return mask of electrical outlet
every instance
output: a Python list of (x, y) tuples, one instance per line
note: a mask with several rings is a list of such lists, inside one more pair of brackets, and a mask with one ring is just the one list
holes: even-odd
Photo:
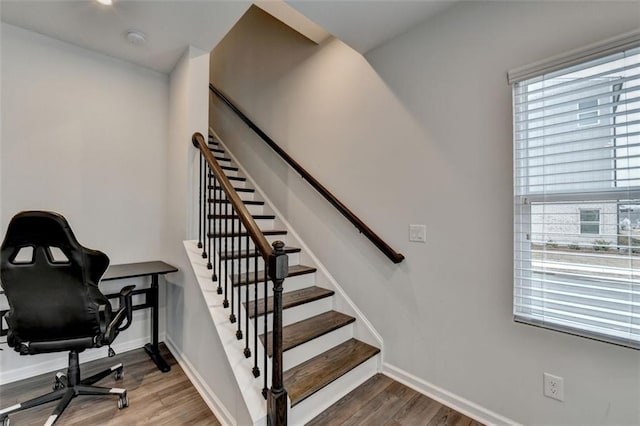
[(560, 401), (564, 401), (564, 391), (563, 378), (558, 376), (553, 375), (548, 373), (544, 373), (544, 396)]
[(409, 224), (409, 241), (414, 242), (426, 242), (426, 225), (419, 225)]

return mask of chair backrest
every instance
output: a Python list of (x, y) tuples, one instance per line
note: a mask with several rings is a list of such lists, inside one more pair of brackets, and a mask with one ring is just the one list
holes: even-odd
[(49, 341), (95, 336), (100, 333), (98, 310), (100, 305), (107, 305), (110, 313), (110, 305), (107, 298), (99, 291), (97, 284), (109, 265), (109, 259), (104, 253), (83, 247), (76, 239), (66, 219), (60, 214), (43, 211), (26, 211), (17, 214), (12, 218), (0, 250), (0, 280), (9, 303), (10, 311), (6, 317), (9, 328), (8, 343), (15, 347), (22, 342)]

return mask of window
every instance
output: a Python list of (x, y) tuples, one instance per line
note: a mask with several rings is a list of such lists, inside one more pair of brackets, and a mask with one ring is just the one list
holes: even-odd
[(510, 73), (513, 90), (514, 148), (514, 317), (516, 321), (640, 349), (640, 33), (636, 33), (630, 42), (628, 34), (623, 42), (610, 41), (600, 47), (591, 47), (583, 54), (576, 54)]
[(600, 234), (600, 210), (594, 209), (580, 209), (580, 234)]

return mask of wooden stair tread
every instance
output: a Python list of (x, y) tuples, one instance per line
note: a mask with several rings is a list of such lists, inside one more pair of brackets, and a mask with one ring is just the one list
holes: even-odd
[(220, 161), (225, 162), (229, 162), (229, 164), (232, 160), (229, 158), (224, 157), (216, 155), (213, 157), (220, 162)]
[[(244, 258), (248, 257), (252, 258), (258, 256), (259, 252), (255, 250), (249, 250), (248, 256), (246, 250), (238, 251), (224, 255), (224, 254), (220, 256), (221, 260)], [(291, 247), (285, 247), (284, 249), (285, 253), (297, 253), (301, 251), (301, 248)]]
[(225, 150), (217, 148), (210, 147), (209, 150), (215, 153), (224, 154)]
[[(208, 214), (207, 217), (209, 219), (239, 219), (239, 215), (212, 214)], [(265, 214), (256, 214), (251, 216), (255, 220), (268, 220), (275, 219), (275, 215)]]
[[(334, 296), (335, 291), (315, 286), (311, 286), (298, 290), (283, 293), (283, 309), (288, 309), (328, 297)], [(265, 313), (264, 299), (258, 299), (257, 315), (260, 316)], [(267, 302), (266, 313), (273, 313), (273, 297), (271, 296), (267, 298)], [(249, 315), (252, 319), (254, 316), (255, 302), (251, 301), (248, 305)]]
[[(224, 238), (231, 237), (244, 237), (250, 235), (245, 231), (240, 232), (236, 230), (234, 233), (230, 232), (213, 235), (211, 233), (207, 236), (212, 237), (220, 237)], [(266, 236), (286, 235), (288, 231), (284, 230), (261, 230), (262, 234)]]
[[(264, 205), (265, 203), (264, 201), (252, 200), (242, 200), (243, 204), (248, 205)], [(207, 199), (208, 203), (225, 204), (230, 204), (229, 200), (225, 199)]]
[[(283, 351), (289, 350), (318, 337), (322, 336), (342, 327), (354, 322), (356, 318), (336, 311), (329, 311), (306, 319), (287, 326), (283, 327)], [(270, 358), (272, 355), (272, 332), (268, 332), (266, 338), (267, 353)], [(263, 346), (265, 342), (265, 334), (259, 336)]]
[(296, 405), (348, 372), (379, 353), (379, 349), (353, 338), (341, 344), (284, 372), (284, 385), (291, 400), (291, 407)]
[(219, 167), (221, 167), (221, 169), (231, 171), (236, 171), (236, 173), (239, 169), (237, 168), (239, 167), (229, 166), (224, 165)]
[[(244, 192), (251, 193), (255, 192), (255, 189), (251, 188), (238, 188), (234, 187), (234, 190), (237, 192)], [(212, 185), (208, 185), (207, 189), (212, 190), (221, 190), (221, 187), (216, 186)]]
[[(316, 272), (317, 269), (315, 268), (303, 265), (294, 265), (289, 267), (287, 277), (290, 277), (308, 274)], [(237, 274), (232, 277), (232, 282), (234, 286), (237, 286), (249, 283), (250, 284), (256, 282), (254, 273), (249, 272), (249, 281), (244, 273), (239, 277)], [(265, 277), (263, 269), (262, 271), (258, 271), (257, 278), (257, 282), (259, 283), (263, 282)]]
[(234, 181), (232, 180), (239, 181), (246, 181), (246, 179), (245, 177), (235, 176), (227, 176), (228, 179)]

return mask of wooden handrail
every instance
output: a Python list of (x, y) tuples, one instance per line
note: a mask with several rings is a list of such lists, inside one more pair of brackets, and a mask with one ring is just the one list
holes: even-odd
[[(208, 190), (221, 188), (226, 195), (226, 199), (243, 225), (265, 263), (264, 278), (264, 293), (266, 298), (267, 290), (267, 278), (273, 282), (272, 323), (272, 360), (271, 389), (267, 384), (267, 361), (266, 342), (263, 354), (264, 366), (264, 385), (263, 394), (267, 401), (267, 424), (275, 426), (287, 426), (287, 409), (288, 399), (283, 377), (283, 328), (282, 303), (283, 283), (288, 273), (288, 257), (284, 250), (285, 244), (281, 241), (276, 241), (270, 245), (250, 214), (213, 154), (201, 133), (193, 133), (192, 143), (200, 152), (209, 169), (204, 172), (209, 178), (213, 177), (219, 182), (217, 186), (209, 181)], [(222, 277), (216, 276), (215, 259), (207, 265), (207, 269), (213, 269), (212, 281), (218, 281), (217, 293), (224, 296), (223, 309), (231, 308), (230, 323), (237, 323), (236, 338), (241, 341), (246, 335), (245, 357), (250, 357), (249, 340), (249, 307), (252, 302), (254, 306), (254, 363), (253, 374), (256, 378), (261, 374), (258, 365), (258, 338), (257, 334), (258, 324), (258, 259), (255, 257), (254, 276), (254, 300), (250, 303), (249, 280), (249, 241), (247, 237), (246, 242), (246, 269), (243, 276), (241, 261), (237, 265), (237, 275), (234, 275), (234, 261), (230, 263), (231, 274), (226, 271), (227, 266), (225, 261), (224, 290), (221, 285)], [(214, 220), (213, 229), (216, 230), (216, 216), (214, 207), (214, 213), (205, 215), (204, 243), (197, 246), (203, 249), (202, 258), (214, 258), (215, 245), (211, 246), (211, 235), (207, 234), (207, 225), (211, 231), (210, 217)], [(202, 209), (203, 179), (202, 161), (200, 161), (200, 185), (199, 210)], [(243, 285), (246, 286), (244, 306), (245, 330), (241, 326), (243, 315), (241, 311)], [(218, 260), (221, 275), (222, 243), (219, 237)], [(267, 330), (267, 317), (269, 313), (266, 308), (263, 313), (264, 323), (264, 330)], [(228, 299), (228, 278), (231, 278), (231, 304)], [(235, 285), (238, 285), (237, 306), (234, 301)], [(224, 248), (224, 255), (227, 260), (229, 253), (225, 241)], [(242, 248), (239, 241), (237, 256), (241, 258)], [(213, 202), (216, 203), (218, 193), (214, 192)], [(229, 219), (225, 206), (224, 221)], [(234, 231), (234, 218), (232, 214), (232, 235)], [(223, 142), (214, 132), (210, 130), (215, 138)], [(211, 203), (211, 193), (205, 202)], [(230, 251), (234, 251), (233, 237)], [(207, 255), (207, 241), (210, 249)], [(199, 237), (203, 235), (199, 229)], [(218, 230), (223, 224), (219, 223)], [(227, 228), (225, 221), (225, 233)]]
[(273, 255), (273, 249), (256, 223), (230, 182), (208, 147), (206, 143), (205, 139), (201, 133), (197, 132), (192, 135), (192, 142), (195, 147), (199, 149), (207, 162), (213, 173), (234, 209), (237, 213), (240, 220), (244, 226), (264, 260), (268, 262), (270, 255)]
[(210, 82), (209, 89), (219, 98), (250, 128), (270, 147), (304, 179), (346, 218), (380, 250), (393, 262), (397, 264), (404, 260), (404, 256), (394, 250), (338, 199), (303, 167), (289, 155), (252, 121), (225, 95)]

